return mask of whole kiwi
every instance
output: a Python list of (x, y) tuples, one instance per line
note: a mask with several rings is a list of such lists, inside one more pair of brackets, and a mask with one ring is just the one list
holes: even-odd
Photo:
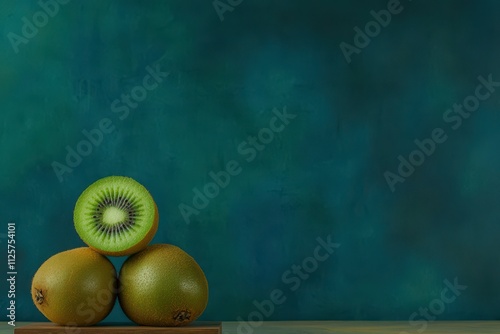
[(144, 250), (128, 258), (121, 268), (119, 277), (120, 285), (119, 302), (124, 312), (131, 320), (140, 325), (153, 326), (185, 326), (197, 319), (204, 311), (208, 302), (208, 283), (202, 270), (195, 260), (180, 248), (169, 244), (157, 244), (148, 247)]
[(104, 256), (87, 247), (83, 247), (61, 252), (51, 257), (42, 264), (33, 277), (31, 289), (32, 300), (40, 312), (48, 319), (56, 324), (68, 326), (90, 326), (103, 320), (111, 311), (116, 300), (117, 286), (117, 278), (116, 271), (112, 263)]

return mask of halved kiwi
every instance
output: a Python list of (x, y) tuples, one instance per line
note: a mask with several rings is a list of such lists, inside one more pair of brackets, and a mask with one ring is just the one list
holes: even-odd
[(157, 207), (151, 195), (144, 186), (131, 178), (120, 176), (110, 176), (101, 179), (89, 186), (78, 198), (74, 211), (74, 222), (76, 230), (81, 239), (91, 248), (102, 254), (114, 256), (121, 256), (133, 254), (145, 248), (153, 238), (157, 230), (159, 217)]

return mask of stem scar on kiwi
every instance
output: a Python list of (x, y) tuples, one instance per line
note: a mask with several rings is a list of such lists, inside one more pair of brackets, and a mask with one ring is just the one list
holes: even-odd
[(39, 304), (43, 304), (44, 300), (44, 298), (43, 291), (40, 289), (35, 288), (36, 292), (35, 294), (36, 302)]
[(189, 322), (189, 321), (191, 317), (191, 312), (188, 310), (182, 310), (174, 312), (173, 320), (178, 323), (181, 324), (185, 322)]

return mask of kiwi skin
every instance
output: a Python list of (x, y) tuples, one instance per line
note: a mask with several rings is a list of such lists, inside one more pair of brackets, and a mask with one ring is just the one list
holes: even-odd
[(31, 291), (32, 300), (39, 311), (48, 319), (57, 324), (67, 326), (91, 326), (103, 320), (111, 311), (116, 301), (117, 289), (117, 275), (113, 264), (104, 256), (86, 247), (81, 247), (56, 254), (45, 261), (37, 271), (32, 280)]
[[(96, 181), (83, 192), (78, 199), (75, 207), (74, 216), (74, 221), (76, 230), (80, 238), (92, 249), (101, 254), (111, 256), (127, 256), (138, 252), (146, 248), (156, 234), (158, 227), (159, 217), (158, 208), (151, 195), (144, 186), (132, 178), (123, 176), (108, 176)], [(153, 206), (154, 213), (150, 211), (152, 215), (153, 221), (150, 228), (141, 240), (127, 248), (118, 250), (108, 250), (104, 245), (100, 245), (90, 240), (86, 240), (87, 238), (86, 234), (81, 224), (77, 224), (82, 221), (82, 214), (81, 216), (82, 209), (78, 210), (77, 209), (80, 205), (80, 209), (87, 200), (88, 202), (89, 194), (93, 193), (92, 187), (107, 182), (117, 183), (124, 182), (131, 182), (143, 189)]]
[(126, 316), (138, 325), (149, 326), (172, 327), (186, 326), (196, 320), (204, 311), (208, 303), (209, 291), (207, 279), (203, 271), (196, 261), (188, 254), (177, 246), (166, 244), (155, 244), (148, 247), (142, 251), (129, 257), (121, 267), (119, 278), (120, 287), (118, 296), (120, 305)]

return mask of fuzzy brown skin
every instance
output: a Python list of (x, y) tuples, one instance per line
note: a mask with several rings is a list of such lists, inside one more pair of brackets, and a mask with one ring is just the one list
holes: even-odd
[(116, 271), (111, 262), (102, 255), (87, 247), (83, 247), (56, 254), (43, 263), (36, 273), (32, 280), (31, 293), (34, 304), (45, 317), (56, 324), (67, 326), (89, 326), (97, 323), (104, 319), (111, 311), (115, 303), (117, 278)]
[(196, 320), (204, 311), (208, 302), (208, 283), (202, 270), (193, 258), (178, 247), (166, 244), (156, 244), (150, 246), (126, 260), (121, 269), (119, 279), (120, 285), (119, 301), (123, 311), (131, 320), (140, 325), (151, 326), (185, 326)]

